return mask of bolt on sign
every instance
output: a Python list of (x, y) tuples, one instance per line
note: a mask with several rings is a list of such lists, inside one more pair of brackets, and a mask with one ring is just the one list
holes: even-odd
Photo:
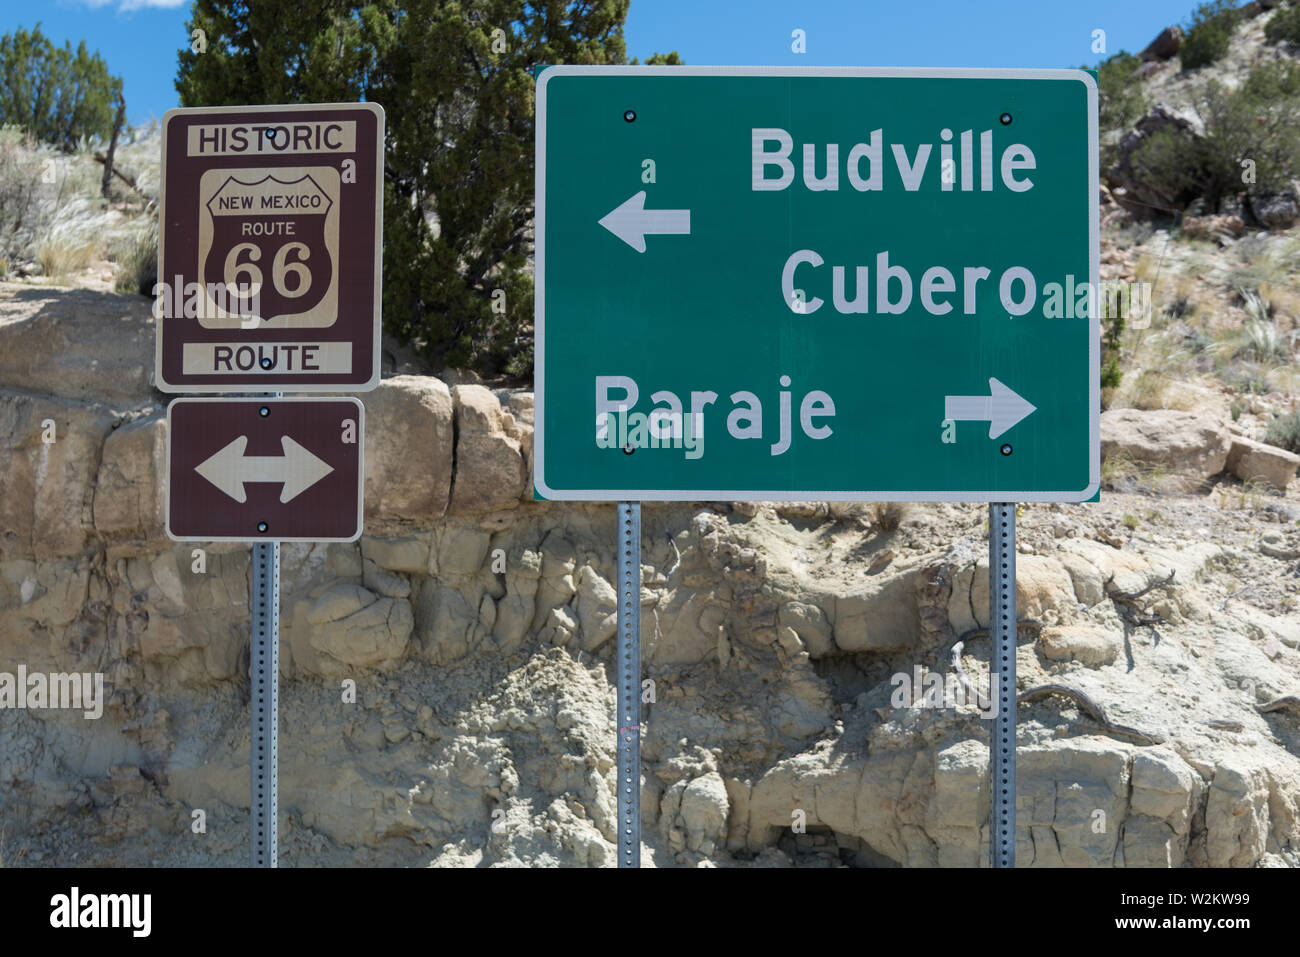
[(379, 380), (384, 113), (376, 103), (176, 109), (164, 115), (158, 280), (154, 311), (157, 322), (156, 382), (161, 390), (171, 392), (372, 390)]
[(1100, 485), (1097, 90), (1093, 78), (1081, 70), (615, 67), (543, 68), (537, 82), (536, 199), (536, 491), (545, 498), (577, 500), (837, 500), (1083, 501)]
[(354, 541), (362, 532), (364, 409), (358, 398), (246, 398), (175, 398), (168, 407), (166, 532), (177, 541)]

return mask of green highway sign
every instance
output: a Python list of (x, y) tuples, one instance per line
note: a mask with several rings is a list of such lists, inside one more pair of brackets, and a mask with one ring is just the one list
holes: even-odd
[(544, 68), (537, 79), (535, 489), (544, 498), (568, 500), (800, 500), (1086, 501), (1099, 486), (1099, 315), (1108, 295), (1098, 281), (1097, 84), (1086, 71), (864, 68), (557, 67)]

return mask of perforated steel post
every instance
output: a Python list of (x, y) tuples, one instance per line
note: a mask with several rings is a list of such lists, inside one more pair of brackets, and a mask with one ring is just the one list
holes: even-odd
[(991, 803), (990, 862), (992, 867), (1009, 868), (1015, 867), (1016, 831), (1016, 652), (1017, 645), (1015, 504), (990, 503), (989, 543), (991, 675), (996, 675), (997, 712), (990, 744)]
[(252, 625), (250, 665), (250, 862), (252, 867), (276, 868), (278, 831), (277, 823), (278, 671), (279, 605), (279, 542), (257, 542), (253, 544), (252, 594)]
[(617, 744), (618, 788), (618, 868), (639, 868), (641, 844), (640, 781), (640, 674), (641, 507), (639, 503), (619, 503), (618, 508), (619, 567), (619, 616), (617, 658), (617, 708), (618, 740)]

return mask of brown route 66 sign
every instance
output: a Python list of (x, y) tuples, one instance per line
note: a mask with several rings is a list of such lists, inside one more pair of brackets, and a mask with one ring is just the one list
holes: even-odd
[(156, 383), (165, 392), (273, 392), (368, 391), (378, 384), (382, 270), (382, 188), (384, 112), (376, 103), (352, 103), (176, 109), (164, 115), (158, 285), (154, 289), (157, 326)]

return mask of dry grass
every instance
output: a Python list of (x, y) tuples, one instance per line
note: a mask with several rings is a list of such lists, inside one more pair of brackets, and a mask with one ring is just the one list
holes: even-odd
[(150, 295), (157, 278), (158, 228), (157, 221), (150, 219), (138, 227), (115, 258), (117, 265), (115, 280), (115, 290), (120, 293)]
[(76, 199), (58, 209), (50, 226), (35, 247), (36, 259), (46, 277), (57, 280), (86, 269), (93, 262), (103, 257), (108, 249), (123, 239), (125, 234), (121, 215), (110, 211), (96, 211), (92, 200)]
[(883, 531), (889, 532), (898, 529), (910, 510), (910, 503), (902, 502), (877, 502), (871, 504), (870, 518), (873, 525)]
[(157, 136), (132, 132), (118, 150), (118, 168), (136, 180), (144, 197), (115, 179), (107, 202), (100, 194), (104, 168), (94, 160), (90, 148), (71, 156), (39, 145), (11, 126), (0, 128), (0, 259), (5, 273), (26, 262), (35, 262), (46, 280), (63, 282), (103, 260), (123, 264), (118, 274), (143, 272), (138, 265), (147, 255), (150, 229), (156, 230), (156, 213), (146, 197), (157, 197), (159, 145)]
[(1187, 493), (1196, 483), (1183, 476), (1172, 472), (1163, 464), (1138, 462), (1123, 454), (1103, 455), (1101, 466), (1102, 487), (1110, 491), (1138, 493), (1152, 495)]

